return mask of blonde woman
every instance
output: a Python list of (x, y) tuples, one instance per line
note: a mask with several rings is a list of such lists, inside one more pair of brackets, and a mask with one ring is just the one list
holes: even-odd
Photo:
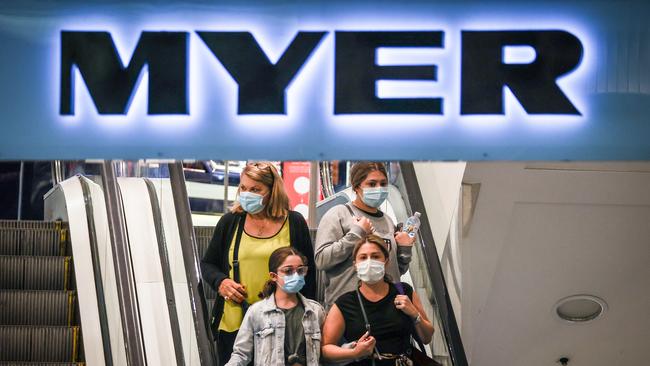
[[(267, 267), (271, 253), (278, 248), (292, 246), (305, 255), (309, 263), (314, 263), (312, 245), (307, 225), (301, 214), (289, 209), (289, 202), (282, 179), (274, 165), (269, 162), (248, 163), (242, 172), (238, 192), (238, 199), (231, 211), (220, 219), (214, 231), (212, 239), (201, 263), (202, 275), (205, 282), (216, 290), (219, 294), (213, 307), (210, 325), (217, 344), (219, 363), (223, 365), (229, 358), (232, 352), (234, 342), (248, 306), (259, 300), (257, 294), (261, 292), (268, 277)], [(311, 268), (301, 293), (308, 298), (313, 298), (315, 294), (315, 269)]]

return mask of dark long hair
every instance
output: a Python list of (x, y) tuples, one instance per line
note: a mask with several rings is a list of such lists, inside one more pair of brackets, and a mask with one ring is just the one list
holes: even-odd
[[(269, 272), (277, 273), (278, 268), (283, 264), (287, 257), (294, 255), (300, 257), (302, 261), (304, 266), (308, 266), (308, 260), (306, 256), (305, 256), (296, 249), (292, 247), (283, 247), (277, 249), (273, 251), (269, 258)], [(276, 282), (271, 279), (266, 281), (262, 290), (258, 296), (263, 299), (263, 298), (267, 298), (276, 291), (277, 286)]]
[(361, 183), (365, 180), (370, 173), (374, 171), (378, 171), (388, 178), (386, 167), (382, 162), (361, 161), (353, 164), (353, 165), (350, 171), (350, 179), (353, 190), (355, 190), (360, 187)]

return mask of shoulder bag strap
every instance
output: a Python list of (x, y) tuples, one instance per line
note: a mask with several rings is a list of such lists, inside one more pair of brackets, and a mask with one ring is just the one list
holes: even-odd
[[(343, 204), (347, 209), (351, 216), (354, 218), (356, 217), (352, 209), (349, 205), (350, 204), (346, 203), (344, 204)], [(344, 235), (348, 233), (344, 230), (343, 223), (339, 222), (341, 226), (341, 230), (344, 234)]]
[[(239, 264), (238, 255), (241, 239), (244, 229), (246, 216), (245, 215), (239, 220), (238, 224), (235, 242), (233, 256), (233, 273), (234, 281), (239, 284), (240, 283), (240, 279)], [(246, 312), (249, 306), (249, 305), (245, 299), (241, 304), (243, 311)]]
[[(412, 324), (412, 337), (420, 348), (421, 351), (426, 353), (425, 347), (418, 334), (414, 324)], [(405, 295), (404, 287), (402, 282), (397, 282), (394, 284), (397, 289), (398, 293), (401, 295)]]
[[(361, 309), (365, 324), (366, 330), (368, 331), (369, 335), (372, 335), (371, 329), (367, 316), (360, 292), (358, 288), (357, 288), (356, 292), (359, 303)], [(374, 352), (375, 352), (378, 359), (381, 359), (381, 357), (378, 350), (376, 346), (375, 345)], [(375, 366), (375, 357), (370, 357), (373, 366)]]
[(345, 203), (344, 205), (347, 209), (352, 217), (355, 217), (356, 216), (353, 211), (352, 208), (351, 208), (349, 203)]

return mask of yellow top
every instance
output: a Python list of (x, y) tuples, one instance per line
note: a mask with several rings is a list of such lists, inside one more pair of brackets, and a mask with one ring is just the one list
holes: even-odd
[[(268, 238), (260, 238), (248, 235), (245, 231), (242, 234), (239, 251), (240, 273), (240, 281), (245, 286), (247, 293), (247, 300), (250, 305), (260, 300), (258, 295), (261, 291), (265, 283), (269, 278), (268, 263), (271, 253), (275, 250), (282, 247), (286, 247), (290, 245), (290, 234), (288, 220), (286, 220), (277, 234)], [(243, 320), (243, 311), (240, 305), (230, 301), (226, 301), (224, 305), (224, 309), (220, 324), (218, 329), (228, 332), (234, 332), (238, 330)], [(229, 262), (232, 266), (236, 235), (234, 235), (229, 250)], [(229, 278), (235, 278), (232, 267), (229, 273)]]

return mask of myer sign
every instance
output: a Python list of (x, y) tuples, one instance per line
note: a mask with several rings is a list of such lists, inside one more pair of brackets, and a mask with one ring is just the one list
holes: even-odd
[[(333, 115), (375, 115), (390, 114), (413, 115), (505, 115), (504, 88), (509, 89), (528, 115), (580, 116), (581, 112), (557, 83), (558, 78), (568, 75), (580, 67), (583, 56), (583, 44), (577, 36), (563, 29), (537, 30), (460, 30), (460, 44), (445, 44), (445, 31), (298, 31), (276, 62), (271, 62), (251, 32), (195, 31), (199, 38), (235, 81), (238, 87), (237, 115), (287, 115), (287, 89), (290, 83), (300, 76), (299, 71), (306, 65), (325, 37), (332, 36), (334, 41)], [(104, 31), (84, 31), (67, 29), (60, 32), (60, 116), (75, 115), (75, 69), (79, 72), (99, 115), (128, 115), (131, 100), (138, 86), (138, 81), (146, 66), (148, 70), (148, 115), (192, 115), (189, 105), (188, 79), (190, 33), (181, 31), (143, 31), (127, 65), (123, 64), (111, 33)], [(382, 48), (442, 48), (460, 47), (460, 79), (452, 81), (458, 85), (459, 95), (447, 96), (457, 98), (458, 110), (443, 110), (444, 95), (413, 98), (381, 98), (377, 96), (377, 82), (383, 80), (436, 81), (446, 70), (435, 65), (377, 65), (377, 51)], [(533, 57), (525, 62), (508, 62), (504, 56), (508, 47), (525, 47), (532, 51)]]

